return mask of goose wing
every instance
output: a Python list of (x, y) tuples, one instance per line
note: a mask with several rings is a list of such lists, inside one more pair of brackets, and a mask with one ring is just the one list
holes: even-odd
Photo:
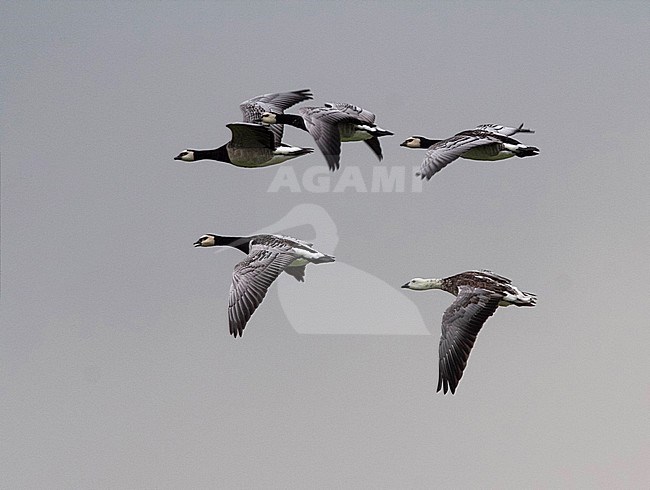
[(365, 124), (364, 122), (334, 107), (301, 107), (298, 111), (304, 120), (307, 130), (313, 138), (326, 159), (329, 169), (333, 171), (338, 169), (340, 165), (341, 139), (338, 124), (342, 123), (361, 124)]
[(226, 125), (232, 132), (232, 137), (229, 145), (234, 148), (262, 148), (275, 149), (274, 142), (274, 136), (271, 130), (266, 126), (255, 123), (250, 123), (239, 122), (235, 123), (230, 123)]
[(375, 120), (376, 118), (375, 114), (362, 108), (352, 104), (344, 103), (325, 103), (324, 106), (328, 108), (333, 108), (345, 113), (367, 124), (374, 125)]
[[(304, 89), (295, 91), (265, 94), (257, 96), (245, 101), (240, 104), (240, 109), (242, 113), (244, 122), (253, 122), (260, 119), (263, 113), (270, 112), (282, 114), (288, 108), (300, 102), (307, 100), (312, 99), (313, 95), (309, 89)], [(275, 147), (280, 146), (283, 134), (283, 124), (274, 124), (269, 127), (274, 135)]]
[(506, 137), (484, 131), (471, 130), (459, 133), (447, 139), (441, 141), (434, 144), (427, 150), (418, 175), (423, 179), (429, 180), (438, 172), (471, 149), (485, 145), (494, 144), (500, 144)]
[(503, 295), (486, 289), (461, 286), (456, 299), (443, 314), (442, 325), (442, 333), (439, 345), (439, 375), (437, 391), (443, 389), (443, 393), (447, 393), (448, 389), (454, 394), (466, 366), (467, 361), (476, 338), (485, 321), (495, 312)]
[(371, 150), (377, 157), (380, 161), (383, 160), (383, 155), (381, 145), (378, 138), (374, 136), (369, 139), (365, 140), (364, 141)]
[(242, 335), (247, 322), (263, 300), (271, 284), (295, 259), (294, 255), (274, 249), (252, 246), (250, 255), (235, 266), (233, 273), (229, 296), (228, 314), (230, 333), (235, 337)]
[(528, 128), (524, 128), (524, 124), (522, 122), (517, 128), (509, 127), (497, 124), (483, 124), (476, 127), (475, 129), (479, 130), (486, 131), (505, 136), (511, 136), (518, 133), (534, 133), (535, 131)]

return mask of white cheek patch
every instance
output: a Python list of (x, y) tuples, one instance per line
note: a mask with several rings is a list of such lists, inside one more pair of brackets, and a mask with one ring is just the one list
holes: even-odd
[(181, 160), (188, 162), (192, 162), (195, 160), (194, 157), (194, 152), (190, 151), (186, 151), (181, 157)]

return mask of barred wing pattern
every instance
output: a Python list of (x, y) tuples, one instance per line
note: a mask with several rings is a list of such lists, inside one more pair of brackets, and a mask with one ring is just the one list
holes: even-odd
[(367, 124), (374, 125), (376, 117), (374, 113), (352, 104), (344, 103), (325, 103), (324, 106), (328, 108), (333, 108), (345, 113)]
[[(271, 112), (281, 114), (288, 108), (300, 102), (312, 99), (313, 95), (309, 89), (302, 89), (304, 90), (266, 94), (254, 97), (241, 103), (240, 107), (243, 117), (244, 122), (251, 122), (258, 121), (264, 112)], [(272, 124), (270, 128), (274, 136), (275, 147), (280, 146), (283, 135), (283, 124)]]
[[(252, 245), (251, 254), (234, 268), (229, 295), (228, 315), (230, 332), (234, 337), (241, 336), (247, 322), (263, 300), (271, 284), (296, 258), (291, 254), (277, 250), (272, 250)], [(253, 251), (254, 247), (258, 250)]]
[(478, 130), (486, 131), (505, 136), (511, 136), (518, 133), (534, 133), (535, 131), (528, 128), (524, 128), (524, 124), (522, 122), (517, 128), (509, 127), (497, 124), (483, 124), (476, 127), (475, 129)]
[(439, 375), (437, 391), (443, 390), (443, 394), (450, 390), (453, 395), (466, 367), (469, 355), (479, 332), (486, 320), (494, 314), (503, 295), (486, 289), (461, 286), (456, 299), (443, 314), (442, 325), (442, 333), (439, 345)]

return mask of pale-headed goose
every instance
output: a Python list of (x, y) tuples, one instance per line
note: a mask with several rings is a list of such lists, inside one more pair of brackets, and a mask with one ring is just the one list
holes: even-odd
[(278, 164), (302, 155), (313, 153), (313, 148), (304, 148), (285, 145), (276, 146), (274, 142), (274, 135), (269, 127), (258, 123), (237, 122), (225, 125), (231, 130), (232, 136), (230, 142), (216, 149), (206, 150), (198, 150), (186, 149), (173, 159), (189, 162), (206, 159), (215, 160), (231, 164), (240, 167), (252, 168), (263, 167)]
[(230, 333), (235, 337), (242, 335), (246, 324), (265, 296), (270, 285), (283, 271), (291, 275), (299, 281), (304, 281), (305, 267), (308, 263), (323, 263), (334, 262), (335, 258), (315, 250), (311, 244), (294, 238), (280, 235), (262, 234), (245, 237), (222, 236), (211, 234), (202, 235), (193, 245), (196, 247), (229, 246), (248, 254), (244, 260), (235, 265), (229, 295), (228, 313)]
[(291, 125), (309, 132), (326, 159), (329, 169), (333, 171), (338, 169), (340, 165), (341, 142), (354, 141), (365, 141), (381, 161), (382, 155), (381, 147), (377, 138), (383, 136), (392, 135), (392, 132), (377, 127), (374, 123), (375, 115), (368, 111), (350, 104), (328, 103), (320, 107), (302, 107), (298, 109), (299, 115), (293, 114), (280, 114), (273, 112), (267, 112), (262, 115), (261, 122), (268, 124), (282, 123)]
[(418, 175), (423, 179), (429, 179), (446, 166), (458, 158), (464, 158), (473, 160), (492, 161), (501, 160), (515, 156), (520, 157), (533, 156), (539, 154), (539, 148), (525, 145), (516, 140), (497, 131), (496, 127), (505, 132), (533, 132), (522, 127), (516, 128), (511, 128), (498, 125), (483, 125), (483, 127), (492, 126), (492, 130), (476, 129), (462, 131), (451, 137), (443, 140), (436, 140), (420, 136), (412, 136), (399, 145), (409, 148), (415, 148), (428, 149), (421, 165), (421, 169)]
[(455, 301), (447, 308), (442, 319), (442, 333), (439, 345), (439, 375), (437, 391), (443, 390), (446, 394), (449, 389), (453, 395), (466, 367), (469, 355), (479, 332), (486, 320), (501, 306), (535, 306), (537, 297), (532, 293), (523, 292), (511, 284), (511, 280), (488, 271), (468, 271), (442, 279), (429, 279), (415, 278), (401, 287), (416, 290), (441, 289), (456, 296)]

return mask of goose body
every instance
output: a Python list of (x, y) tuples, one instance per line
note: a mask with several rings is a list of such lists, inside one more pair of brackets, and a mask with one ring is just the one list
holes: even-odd
[[(243, 118), (243, 122), (258, 122), (264, 112), (271, 112), (281, 114), (290, 107), (300, 102), (312, 99), (313, 95), (309, 89), (304, 89), (295, 91), (265, 94), (257, 96), (243, 102), (239, 105)], [(274, 143), (277, 148), (281, 145), (283, 134), (283, 124), (273, 124), (269, 126), (274, 136)]]
[(278, 164), (305, 154), (313, 153), (313, 149), (297, 147), (282, 144), (279, 146), (275, 146), (275, 137), (271, 129), (267, 126), (255, 123), (238, 122), (225, 125), (230, 129), (232, 136), (230, 142), (216, 149), (208, 150), (196, 150), (186, 149), (173, 159), (190, 162), (206, 159), (221, 161), (240, 167), (251, 168), (264, 167)]
[(473, 129), (460, 132), (449, 138), (442, 140), (436, 140), (420, 136), (412, 136), (399, 145), (409, 148), (422, 148), (427, 150), (418, 175), (423, 179), (428, 180), (450, 163), (461, 157), (472, 160), (495, 161), (510, 158), (514, 156), (521, 157), (533, 156), (539, 154), (539, 148), (525, 145), (502, 133), (532, 132), (532, 130), (523, 128), (523, 124), (518, 128), (513, 128), (497, 125), (483, 125), (478, 127), (483, 129)]
[(194, 243), (194, 247), (228, 246), (242, 251), (248, 256), (234, 267), (229, 295), (228, 315), (230, 332), (234, 337), (241, 336), (246, 325), (251, 316), (261, 303), (273, 281), (284, 271), (300, 281), (304, 281), (305, 268), (308, 263), (324, 263), (333, 262), (335, 258), (317, 251), (312, 244), (287, 236), (267, 234), (239, 237), (205, 234)]
[(463, 373), (476, 338), (485, 321), (492, 316), (499, 306), (535, 306), (537, 298), (534, 294), (523, 292), (513, 285), (509, 279), (489, 271), (468, 271), (441, 279), (429, 279), (415, 278), (401, 287), (416, 290), (441, 289), (456, 296), (455, 300), (447, 309), (443, 315), (441, 328), (442, 332), (439, 345), (439, 374), (437, 390), (446, 394), (449, 389), (454, 394)]
[(374, 125), (375, 115), (371, 112), (351, 104), (337, 103), (327, 103), (323, 106), (298, 108), (299, 115), (291, 114), (280, 114), (273, 112), (265, 112), (259, 120), (266, 124), (288, 124), (309, 132), (326, 159), (329, 168), (333, 171), (340, 167), (341, 142), (364, 141), (381, 161), (383, 157), (378, 137), (394, 134)]

